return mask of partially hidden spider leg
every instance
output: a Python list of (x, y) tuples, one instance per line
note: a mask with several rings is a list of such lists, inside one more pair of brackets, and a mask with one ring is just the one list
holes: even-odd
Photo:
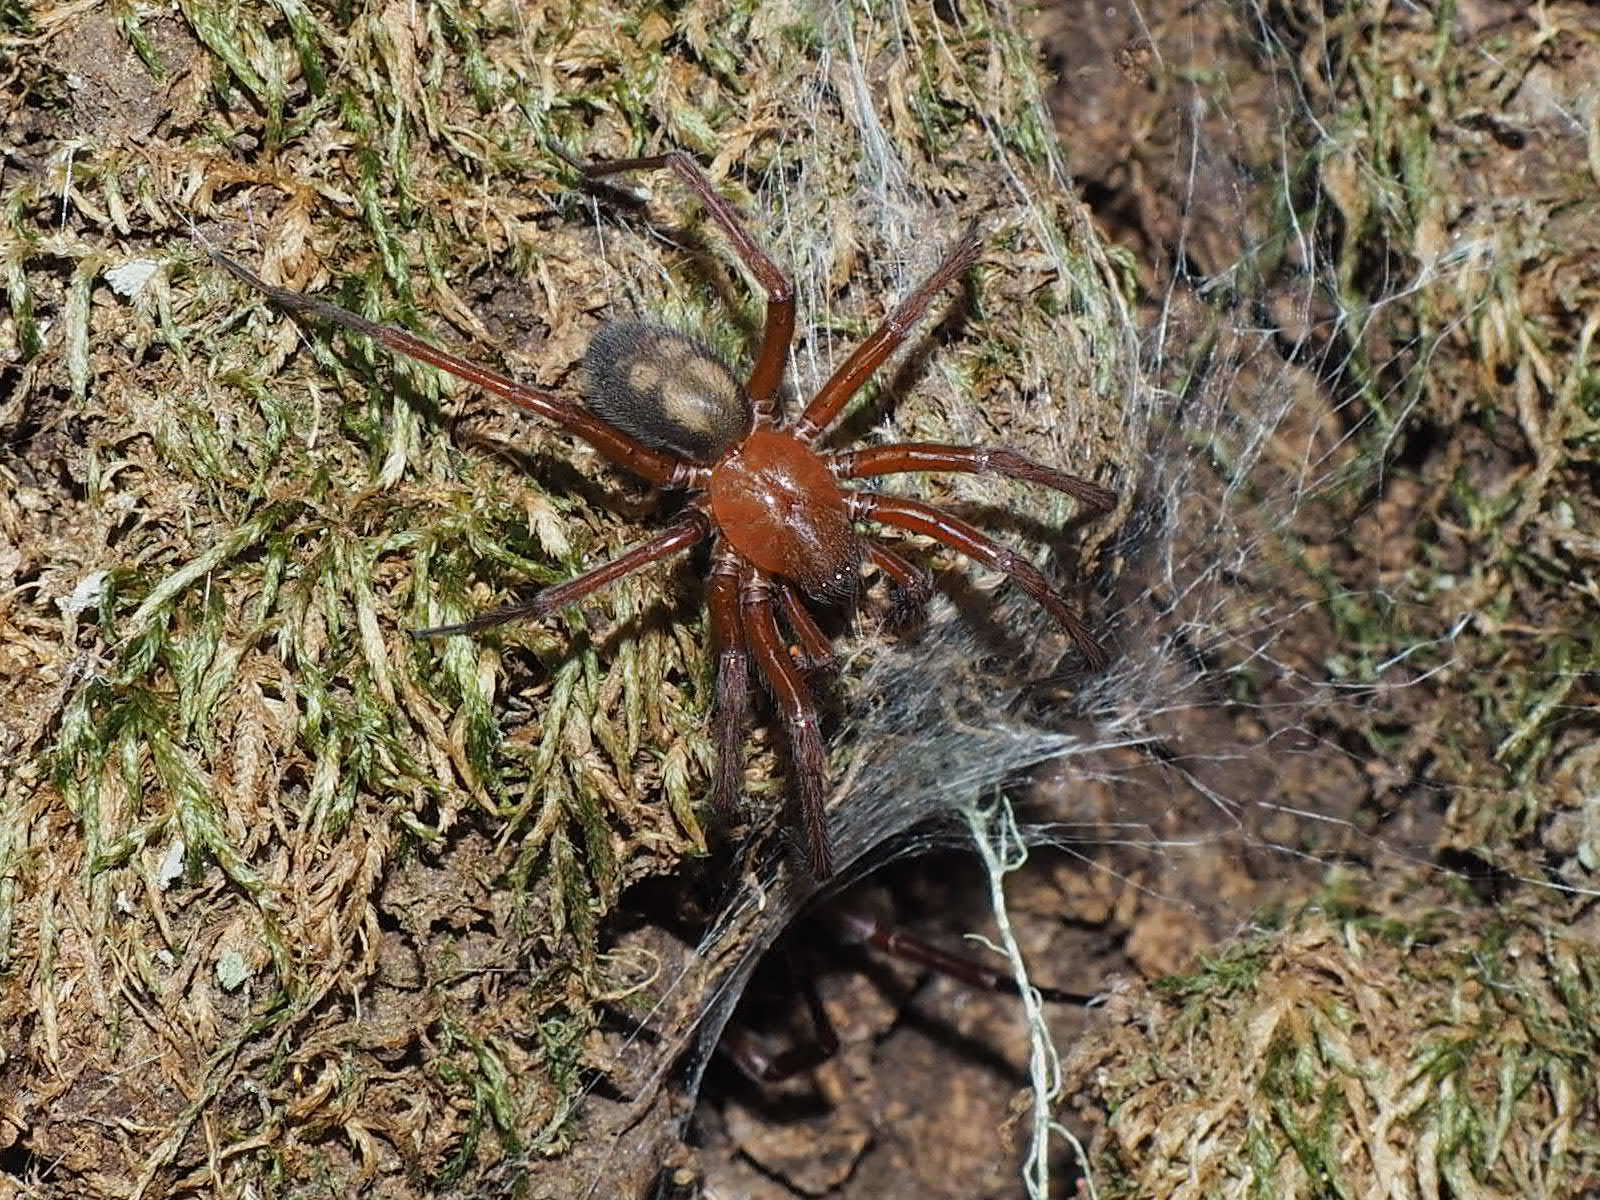
[(740, 819), (738, 802), (743, 790), (744, 743), (750, 710), (749, 687), (749, 657), (740, 614), (741, 565), (736, 553), (720, 541), (713, 550), (708, 589), (708, 607), (713, 638), (717, 651), (713, 720), (714, 745), (717, 758), (712, 791), (713, 806), (725, 829), (734, 828)]
[(710, 520), (697, 509), (689, 512), (656, 537), (631, 548), (616, 558), (561, 584), (545, 588), (528, 601), (503, 607), (458, 623), (411, 631), (417, 639), (472, 633), (517, 620), (536, 620), (568, 606), (647, 565), (675, 555), (705, 539), (711, 530)]
[(907, 623), (921, 613), (932, 593), (932, 579), (928, 572), (916, 567), (898, 555), (868, 538), (864, 542), (867, 558), (895, 583), (895, 591), (889, 616), (890, 624), (899, 625)]
[(669, 167), (699, 198), (767, 294), (767, 305), (761, 345), (746, 389), (758, 422), (771, 425), (777, 418), (777, 392), (783, 376), (795, 325), (795, 303), (793, 289), (787, 277), (746, 231), (732, 207), (719, 194), (694, 159), (685, 152), (676, 150), (661, 155), (587, 164), (582, 170), (590, 179), (631, 171)]
[[(969, 958), (951, 953), (921, 938), (904, 932), (878, 917), (858, 909), (850, 910), (836, 904), (828, 916), (844, 942), (871, 946), (883, 952), (948, 976), (977, 988), (1013, 995), (1020, 994), (1014, 977)], [(1074, 992), (1035, 984), (1034, 988), (1044, 1001), (1084, 1006), (1094, 1002), (1094, 995)]]
[(865, 491), (847, 492), (853, 518), (885, 524), (933, 538), (991, 569), (1006, 573), (1064, 628), (1091, 669), (1099, 670), (1107, 666), (1108, 656), (1088, 628), (1034, 565), (1012, 550), (992, 540), (971, 525), (922, 502)]
[(740, 601), (741, 619), (757, 664), (783, 720), (789, 744), (793, 781), (804, 835), (808, 871), (819, 881), (832, 875), (833, 865), (825, 813), (827, 762), (816, 708), (802, 675), (783, 644), (775, 612), (773, 582), (765, 573), (752, 570), (742, 583)]
[(871, 335), (860, 344), (817, 392), (790, 431), (803, 443), (811, 444), (829, 427), (849, 400), (874, 372), (899, 346), (938, 294), (976, 261), (981, 247), (976, 228), (969, 228), (930, 276), (899, 304)]
[(802, 672), (830, 672), (836, 669), (837, 661), (830, 642), (805, 606), (798, 592), (789, 584), (781, 582), (777, 584), (785, 619), (798, 644), (792, 656)]
[(858, 450), (837, 452), (827, 456), (831, 469), (837, 478), (846, 479), (910, 472), (957, 472), (996, 475), (1041, 485), (1063, 493), (1099, 510), (1109, 510), (1117, 504), (1116, 492), (1005, 449), (925, 443), (891, 443)]
[(210, 249), (210, 259), (290, 313), (326, 320), (364, 335), (391, 350), (447, 372), (538, 415), (582, 439), (614, 463), (659, 486), (674, 488), (703, 488), (709, 478), (709, 468), (697, 466), (668, 453), (651, 448), (556, 395), (520, 384), (433, 346), (400, 329), (375, 323), (344, 309), (292, 290), (270, 285), (242, 265)]
[(840, 1045), (836, 1030), (826, 1012), (814, 980), (795, 980), (796, 986), (806, 998), (813, 1034), (810, 1041), (793, 1044), (775, 1053), (748, 1031), (732, 1029), (726, 1032), (718, 1047), (731, 1057), (740, 1070), (758, 1083), (779, 1083), (821, 1066), (837, 1053)]

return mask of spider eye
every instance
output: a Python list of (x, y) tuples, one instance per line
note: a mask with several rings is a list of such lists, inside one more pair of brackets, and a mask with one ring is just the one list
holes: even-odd
[(589, 409), (608, 423), (651, 446), (706, 465), (712, 465), (748, 434), (753, 423), (750, 405), (743, 387), (713, 350), (687, 335), (662, 327), (636, 322), (618, 322), (606, 325), (594, 337), (583, 359), (584, 391)]

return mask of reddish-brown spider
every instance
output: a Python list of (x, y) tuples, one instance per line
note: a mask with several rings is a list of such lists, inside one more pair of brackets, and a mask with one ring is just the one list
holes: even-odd
[[(748, 680), (752, 656), (785, 723), (809, 870), (819, 880), (833, 871), (825, 814), (826, 758), (816, 708), (802, 671), (832, 663), (830, 641), (805, 607), (804, 598), (836, 603), (852, 597), (861, 568), (869, 562), (893, 581), (901, 597), (913, 605), (928, 595), (928, 576), (856, 530), (857, 522), (874, 522), (932, 538), (1013, 579), (1061, 624), (1091, 668), (1104, 666), (1106, 655), (1083, 622), (1034, 565), (970, 525), (923, 502), (840, 486), (841, 481), (904, 472), (989, 473), (1050, 487), (1102, 511), (1116, 502), (1110, 490), (1005, 449), (914, 443), (820, 452), (813, 447), (853, 395), (904, 340), (937, 295), (974, 263), (981, 247), (970, 229), (932, 273), (844, 361), (792, 422), (779, 417), (779, 392), (796, 319), (792, 287), (688, 155), (677, 150), (663, 155), (593, 164), (583, 169), (589, 178), (667, 166), (695, 193), (767, 294), (764, 328), (754, 368), (744, 385), (708, 347), (678, 332), (632, 321), (603, 326), (584, 357), (586, 407), (511, 380), (391, 328), (294, 291), (273, 286), (214, 251), (214, 261), (291, 312), (327, 319), (487, 390), (574, 433), (615, 463), (658, 486), (691, 492), (686, 511), (663, 532), (603, 565), (521, 602), (458, 624), (417, 631), (418, 637), (473, 632), (509, 621), (544, 617), (643, 567), (711, 539), (708, 613), (718, 654), (713, 728), (719, 759), (712, 795), (721, 816), (732, 817), (743, 773), (743, 730), (749, 716)], [(791, 656), (780, 626), (779, 611), (802, 655)]]

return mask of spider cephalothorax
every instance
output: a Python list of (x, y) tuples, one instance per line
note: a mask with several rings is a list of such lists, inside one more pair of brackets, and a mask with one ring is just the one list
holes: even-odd
[[(1047, 486), (1102, 510), (1116, 499), (1108, 489), (1004, 449), (898, 442), (854, 450), (818, 451), (814, 445), (873, 372), (894, 352), (938, 295), (976, 261), (980, 246), (970, 229), (933, 272), (863, 341), (792, 420), (780, 418), (778, 394), (796, 321), (792, 288), (687, 154), (672, 152), (661, 156), (595, 164), (584, 169), (589, 177), (668, 166), (694, 191), (768, 295), (762, 342), (750, 376), (743, 384), (711, 350), (681, 333), (634, 321), (608, 325), (597, 334), (584, 358), (585, 406), (515, 382), (396, 330), (293, 291), (272, 286), (220, 254), (216, 261), (288, 310), (331, 320), (412, 358), (434, 365), (554, 422), (650, 483), (691, 492), (685, 512), (656, 537), (572, 580), (460, 624), (419, 631), (418, 636), (469, 633), (509, 621), (545, 616), (644, 566), (711, 539), (708, 613), (718, 652), (714, 728), (719, 760), (712, 797), (724, 816), (732, 814), (740, 789), (752, 659), (785, 723), (809, 869), (819, 880), (833, 871), (825, 814), (826, 760), (816, 709), (802, 669), (832, 664), (830, 643), (804, 602), (849, 599), (865, 563), (885, 573), (909, 604), (927, 597), (927, 575), (856, 529), (859, 523), (877, 523), (928, 536), (1015, 580), (1063, 626), (1090, 667), (1104, 666), (1106, 655), (1083, 622), (1031, 563), (959, 519), (918, 501), (842, 486), (842, 481), (903, 472), (989, 473)], [(799, 648), (792, 655), (783, 626)]]

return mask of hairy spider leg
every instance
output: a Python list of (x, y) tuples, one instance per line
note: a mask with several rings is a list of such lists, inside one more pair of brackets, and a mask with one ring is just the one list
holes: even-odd
[(911, 472), (956, 472), (995, 475), (1041, 485), (1065, 494), (1103, 512), (1114, 507), (1117, 499), (1115, 492), (1077, 476), (1071, 475), (1007, 449), (924, 443), (891, 443), (858, 450), (836, 452), (826, 456), (837, 478), (845, 479)]
[(890, 619), (894, 623), (904, 622), (921, 612), (932, 594), (932, 577), (927, 571), (917, 568), (900, 556), (868, 538), (865, 543), (867, 557), (877, 568), (894, 581), (895, 591)]
[(848, 401), (882, 363), (898, 348), (938, 294), (976, 261), (981, 248), (976, 227), (969, 227), (933, 273), (898, 305), (873, 333), (854, 350), (810, 401), (790, 432), (803, 443), (810, 444), (830, 426)]
[(391, 350), (447, 372), (550, 421), (587, 442), (608, 459), (653, 484), (674, 488), (705, 488), (710, 470), (646, 445), (554, 394), (531, 388), (437, 348), (401, 329), (372, 322), (354, 313), (295, 291), (271, 285), (238, 263), (213, 250), (207, 251), (214, 262), (291, 313), (324, 319), (368, 337)]
[[(893, 443), (858, 450), (837, 452), (827, 456), (831, 470), (842, 480), (908, 472), (957, 472), (998, 475), (1051, 488), (1096, 509), (1108, 510), (1116, 506), (1116, 492), (1006, 449), (926, 443)], [(1064, 623), (1081, 649), (1085, 646), (1080, 635), (1088, 633), (1080, 621)], [(1095, 641), (1095, 653), (1085, 652), (1090, 664), (1103, 665), (1103, 653)]]
[(865, 491), (848, 492), (854, 518), (889, 525), (935, 539), (989, 568), (1007, 574), (1064, 628), (1089, 666), (1098, 671), (1109, 662), (1106, 653), (1083, 622), (1034, 565), (1014, 551), (990, 539), (973, 526), (922, 502)]
[(713, 715), (713, 737), (717, 759), (712, 790), (713, 807), (725, 826), (731, 828), (739, 822), (738, 800), (742, 792), (745, 732), (750, 717), (749, 678), (749, 655), (741, 621), (740, 600), (742, 577), (746, 570), (733, 550), (720, 540), (713, 550), (707, 599), (712, 634), (717, 653)]
[(570, 605), (643, 567), (680, 553), (705, 539), (711, 532), (710, 519), (697, 509), (689, 512), (656, 537), (633, 547), (614, 559), (563, 583), (543, 589), (529, 600), (486, 612), (463, 622), (411, 631), (413, 637), (424, 638), (473, 633), (515, 620), (541, 618)]
[(671, 168), (697, 196), (766, 293), (767, 303), (761, 344), (746, 389), (758, 421), (771, 425), (777, 418), (777, 393), (784, 373), (796, 319), (793, 287), (785, 275), (747, 232), (731, 206), (718, 194), (710, 180), (686, 151), (674, 150), (661, 155), (588, 164), (582, 171), (591, 179), (637, 170)]
[(827, 879), (833, 872), (832, 853), (828, 838), (825, 805), (827, 761), (814, 700), (781, 638), (774, 605), (775, 585), (765, 573), (751, 570), (741, 586), (741, 619), (757, 665), (767, 683), (785, 725), (809, 872), (815, 880)]

